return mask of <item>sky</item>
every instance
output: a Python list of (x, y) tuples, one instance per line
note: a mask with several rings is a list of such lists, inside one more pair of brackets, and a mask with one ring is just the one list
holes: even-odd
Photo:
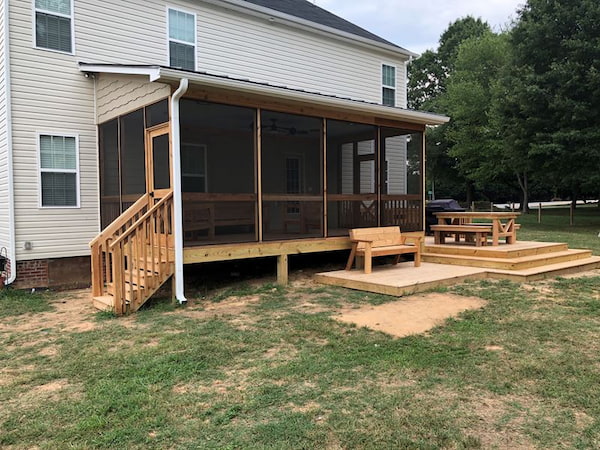
[(524, 4), (526, 0), (337, 0), (311, 0), (319, 6), (360, 26), (375, 34), (415, 53), (421, 53), (428, 49), (436, 49), (440, 36), (447, 28), (449, 24), (460, 18), (470, 15), (488, 22), (494, 31), (506, 29), (513, 19), (517, 17), (516, 12), (519, 6)]

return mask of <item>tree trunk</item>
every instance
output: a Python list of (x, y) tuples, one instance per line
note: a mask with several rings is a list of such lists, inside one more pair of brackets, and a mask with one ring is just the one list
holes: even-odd
[(529, 213), (529, 209), (528, 202), (529, 204), (528, 187), (528, 175), (526, 171), (522, 175), (518, 173), (516, 174), (519, 185), (521, 189), (521, 210), (524, 214)]
[(472, 182), (468, 181), (466, 183), (466, 201), (468, 205), (471, 205), (474, 200), (474, 186)]

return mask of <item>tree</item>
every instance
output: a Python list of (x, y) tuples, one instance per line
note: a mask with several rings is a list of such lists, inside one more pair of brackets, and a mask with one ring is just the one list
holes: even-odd
[[(440, 37), (439, 48), (437, 52), (430, 50), (426, 51), (421, 57), (411, 62), (408, 68), (409, 75), (408, 86), (408, 106), (413, 109), (421, 109), (442, 114), (446, 113), (442, 99), (445, 94), (448, 80), (453, 71), (458, 48), (463, 41), (490, 31), (489, 25), (481, 20), (469, 16), (453, 22)], [(467, 200), (471, 202), (472, 192), (470, 184), (459, 174), (455, 167), (455, 160), (448, 155), (449, 143), (447, 136), (448, 125), (441, 126), (427, 130), (426, 137), (427, 172), (426, 177), (432, 183), (440, 182), (438, 186), (446, 186), (450, 188), (442, 191), (444, 195), (456, 191), (454, 187), (458, 183), (467, 184)]]
[(528, 148), (528, 153), (538, 164), (538, 173), (542, 172), (558, 189), (569, 193), (574, 202), (581, 195), (586, 193), (597, 195), (600, 184), (600, 62), (600, 2), (595, 0), (562, 1), (552, 0), (529, 0), (519, 13), (519, 19), (513, 31), (511, 40), (514, 51), (514, 85), (518, 85), (518, 100), (512, 110), (505, 111), (507, 120), (522, 121), (513, 141), (522, 141)]
[(483, 36), (468, 39), (461, 44), (455, 62), (454, 72), (448, 83), (448, 88), (444, 100), (448, 112), (453, 122), (448, 131), (448, 137), (451, 143), (449, 154), (457, 160), (457, 167), (462, 176), (481, 189), (487, 184), (494, 183), (507, 172), (512, 173), (509, 165), (503, 163), (506, 156), (497, 143), (501, 137), (491, 117), (493, 110), (492, 98), (499, 75), (508, 62), (509, 44), (505, 35), (498, 35), (488, 30)]

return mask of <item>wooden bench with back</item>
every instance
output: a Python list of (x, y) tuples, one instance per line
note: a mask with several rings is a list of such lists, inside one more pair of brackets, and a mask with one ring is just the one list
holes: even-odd
[[(422, 236), (403, 236), (398, 226), (393, 226), (389, 227), (365, 228), (354, 229), (350, 230), (350, 239), (352, 243), (352, 249), (346, 267), (346, 271), (352, 268), (354, 260), (358, 257), (364, 257), (364, 272), (368, 274), (372, 272), (372, 257), (379, 256), (397, 255), (394, 264), (399, 263), (400, 255), (405, 254), (414, 254), (414, 263), (415, 267), (419, 267), (421, 262), (421, 245), (423, 238)], [(415, 243), (410, 244), (406, 242), (410, 240)]]

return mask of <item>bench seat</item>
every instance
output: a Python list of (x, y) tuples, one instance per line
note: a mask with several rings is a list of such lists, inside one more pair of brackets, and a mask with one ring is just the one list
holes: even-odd
[[(405, 254), (414, 254), (414, 264), (416, 268), (420, 266), (422, 236), (402, 236), (400, 228), (395, 227), (362, 228), (350, 230), (350, 237), (352, 244), (352, 249), (346, 266), (346, 270), (350, 270), (353, 266), (354, 260), (358, 257), (364, 257), (364, 272), (368, 274), (372, 272), (372, 257), (381, 256), (397, 255), (394, 264), (399, 263), (400, 255)], [(415, 241), (412, 243), (408, 243), (409, 240)]]
[(487, 244), (487, 235), (492, 233), (492, 225), (481, 223), (476, 224), (468, 223), (470, 224), (456, 225), (432, 225), (431, 229), (434, 233), (434, 240), (435, 244), (444, 244), (446, 236), (450, 234), (454, 234), (456, 243), (460, 241), (460, 236), (464, 234), (466, 242), (470, 242), (474, 241), (476, 246), (483, 246)]

